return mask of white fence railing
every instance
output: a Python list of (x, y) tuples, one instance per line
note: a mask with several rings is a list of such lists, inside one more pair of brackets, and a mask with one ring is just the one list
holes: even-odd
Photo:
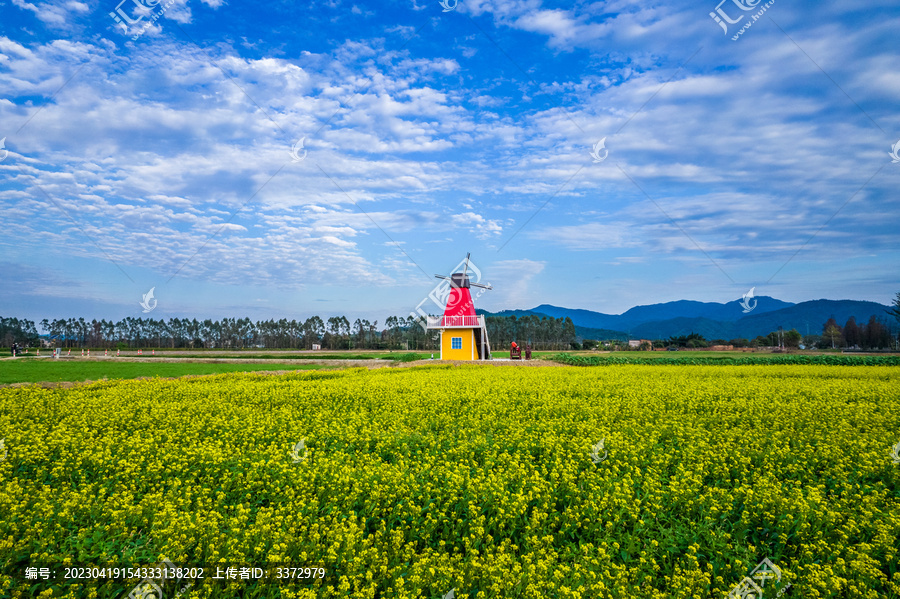
[(485, 326), (484, 320), (484, 316), (480, 315), (476, 316), (470, 316), (466, 315), (462, 316), (427, 316), (427, 328), (442, 328), (467, 327), (480, 328)]

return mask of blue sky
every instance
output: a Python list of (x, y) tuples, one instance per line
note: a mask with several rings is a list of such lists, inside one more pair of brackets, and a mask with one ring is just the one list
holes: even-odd
[[(495, 287), (475, 300), (480, 309), (528, 308), (544, 303), (618, 313), (636, 305), (683, 299), (728, 302), (749, 291), (795, 302), (820, 298), (889, 301), (900, 288), (900, 167), (889, 154), (900, 138), (900, 10), (895, 1), (574, 2), (449, 0), (439, 1), (229, 3), (224, 0), (1, 1), (0, 6), (0, 158), (0, 315), (33, 318), (211, 317), (294, 318), (340, 314), (381, 320), (412, 311), (469, 251), (482, 279)], [(138, 303), (151, 287), (158, 305), (147, 315)], [(731, 20), (727, 33), (709, 15), (717, 9)]]

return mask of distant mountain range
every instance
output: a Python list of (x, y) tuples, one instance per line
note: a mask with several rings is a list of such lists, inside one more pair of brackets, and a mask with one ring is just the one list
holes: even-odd
[(874, 302), (850, 300), (814, 300), (794, 304), (766, 296), (755, 297), (756, 307), (746, 314), (740, 301), (720, 303), (685, 300), (635, 307), (619, 315), (614, 315), (580, 309), (572, 309), (544, 304), (529, 310), (507, 310), (496, 313), (485, 313), (490, 315), (519, 317), (530, 314), (559, 318), (570, 317), (575, 324), (577, 335), (582, 338), (599, 339), (664, 339), (697, 332), (707, 339), (755, 338), (760, 335), (766, 335), (782, 326), (785, 330), (796, 329), (802, 334), (821, 334), (824, 323), (832, 316), (841, 327), (852, 315), (859, 324), (864, 324), (873, 316), (896, 332), (899, 324), (887, 312), (892, 307)]

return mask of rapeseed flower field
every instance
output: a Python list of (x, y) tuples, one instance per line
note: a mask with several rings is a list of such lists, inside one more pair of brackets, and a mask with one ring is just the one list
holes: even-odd
[[(128, 597), (144, 575), (109, 578), (114, 567), (151, 566), (166, 560), (182, 568), (205, 568), (205, 581), (159, 581), (155, 597), (394, 598), (648, 599), (749, 597), (753, 583), (762, 587), (763, 597), (900, 598), (900, 466), (891, 454), (900, 437), (900, 368), (893, 366), (752, 365), (725, 366), (611, 365), (597, 368), (439, 366), (298, 373), (276, 376), (230, 374), (191, 379), (104, 382), (68, 388), (0, 388), (0, 597)], [(262, 579), (210, 580), (216, 566), (322, 568), (323, 577), (287, 580)], [(108, 567), (100, 579), (65, 579), (65, 567)], [(25, 577), (28, 568), (48, 567), (52, 578)], [(762, 560), (769, 560), (769, 577), (752, 575)]]

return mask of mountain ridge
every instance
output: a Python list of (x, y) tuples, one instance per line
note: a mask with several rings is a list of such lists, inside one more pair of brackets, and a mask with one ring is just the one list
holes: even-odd
[(754, 308), (747, 312), (739, 300), (723, 303), (680, 300), (656, 304), (636, 306), (618, 315), (607, 314), (584, 309), (559, 307), (544, 303), (529, 310), (505, 310), (486, 314), (500, 316), (520, 316), (530, 315), (571, 318), (580, 338), (630, 338), (663, 339), (697, 332), (708, 339), (754, 338), (760, 335), (766, 335), (781, 326), (786, 330), (796, 329), (802, 334), (821, 334), (823, 325), (829, 318), (834, 317), (840, 327), (852, 316), (860, 325), (868, 322), (871, 316), (890, 327), (895, 334), (900, 325), (887, 313), (891, 306), (863, 300), (835, 300), (819, 299), (796, 303), (787, 302), (767, 296), (758, 296), (748, 302)]

